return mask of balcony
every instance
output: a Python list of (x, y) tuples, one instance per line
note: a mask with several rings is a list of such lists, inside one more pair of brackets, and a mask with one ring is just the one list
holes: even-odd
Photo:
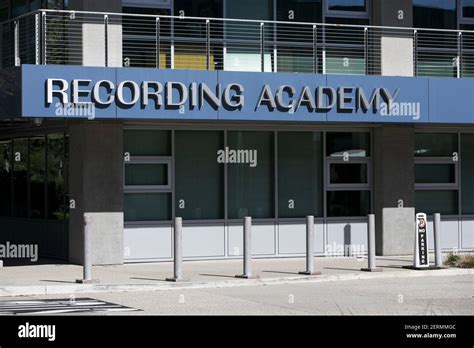
[(1, 24), (0, 65), (4, 68), (26, 64), (141, 67), (171, 69), (284, 72), (315, 73), (324, 74), (410, 76), (474, 77), (474, 31), (441, 30), (287, 22), (165, 16), (70, 11), (39, 10)]

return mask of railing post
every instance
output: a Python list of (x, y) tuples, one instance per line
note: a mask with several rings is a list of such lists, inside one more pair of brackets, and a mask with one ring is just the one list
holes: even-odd
[(38, 65), (40, 64), (40, 20), (39, 13), (36, 13), (35, 16), (35, 64)]
[(463, 71), (462, 73), (463, 65), (463, 61), (462, 57), (463, 53), (462, 44), (463, 46), (462, 37), (462, 32), (458, 32), (458, 50), (457, 69), (457, 78), (462, 78)]
[(382, 271), (382, 269), (376, 267), (375, 242), (375, 215), (373, 214), (369, 214), (368, 217), (368, 268), (364, 268), (360, 269), (363, 271), (374, 272), (378, 272)]
[(208, 18), (206, 21), (206, 70), (211, 70), (211, 66), (210, 43), (210, 21)]
[(366, 26), (364, 29), (364, 49), (365, 67), (365, 74), (368, 75), (369, 73), (369, 42), (368, 29)]
[(171, 278), (166, 278), (167, 281), (171, 281), (175, 282), (186, 281), (182, 276), (182, 217), (175, 217), (174, 222), (174, 276)]
[(440, 268), (443, 266), (442, 264), (442, 260), (441, 239), (441, 216), (439, 213), (435, 213), (434, 216), (434, 237), (435, 259), (435, 267)]
[(315, 73), (315, 75), (318, 71), (318, 65), (317, 46), (317, 26), (315, 25), (313, 25), (313, 73)]
[(414, 68), (414, 72), (413, 72), (415, 77), (418, 76), (418, 31), (416, 30), (414, 30)]
[(17, 66), (17, 67), (21, 65), (20, 57), (19, 52), (19, 24), (18, 20), (15, 20), (14, 23), (14, 65)]
[(258, 276), (252, 276), (251, 257), (252, 257), (251, 252), (251, 237), (252, 221), (251, 217), (247, 216), (244, 217), (243, 234), (243, 271), (244, 271), (242, 275), (236, 275), (235, 277), (239, 278), (250, 279), (258, 278)]
[(84, 223), (83, 227), (84, 233), (83, 240), (84, 244), (83, 247), (83, 279), (76, 280), (76, 283), (88, 284), (92, 283), (96, 283), (100, 282), (96, 279), (92, 279), (92, 252), (91, 248), (92, 244), (91, 225), (91, 216), (84, 212), (83, 218)]
[(158, 16), (156, 19), (156, 68), (159, 69), (160, 67), (160, 26), (160, 19)]
[(108, 67), (109, 63), (108, 50), (108, 24), (109, 20), (108, 15), (104, 15), (104, 37), (105, 55), (105, 67)]
[(265, 43), (264, 36), (264, 24), (262, 21), (260, 24), (260, 45), (261, 63), (261, 71), (263, 72), (265, 71), (264, 62), (265, 59), (264, 54), (264, 47)]
[(47, 39), (47, 33), (46, 12), (41, 12), (41, 21), (42, 31), (41, 29), (42, 37), (42, 43), (41, 48), (42, 52), (41, 57), (42, 55), (42, 64), (45, 65), (47, 64), (46, 53), (47, 55), (47, 45), (46, 47), (47, 42), (46, 37)]
[(306, 219), (306, 271), (299, 272), (299, 274), (310, 275), (320, 275), (320, 272), (314, 272), (314, 216), (307, 216)]

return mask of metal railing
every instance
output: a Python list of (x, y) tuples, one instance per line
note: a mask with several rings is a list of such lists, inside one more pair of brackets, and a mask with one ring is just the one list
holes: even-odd
[(240, 71), (297, 72), (333, 74), (384, 75), (397, 74), (390, 65), (404, 71), (403, 75), (465, 77), (474, 76), (474, 31), (443, 30), (288, 22), (145, 15), (71, 11), (39, 10), (0, 24), (0, 63), (2, 67), (17, 66), (24, 64), (52, 64), (69, 65), (147, 67), (167, 69), (223, 70)]

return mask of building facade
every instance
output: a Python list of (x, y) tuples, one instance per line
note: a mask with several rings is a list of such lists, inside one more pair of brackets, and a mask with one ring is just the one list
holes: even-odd
[(173, 217), (183, 217), (183, 254), (186, 260), (237, 258), (242, 256), (242, 217), (253, 217), (253, 252), (256, 257), (291, 257), (305, 254), (305, 216), (315, 215), (315, 255), (352, 255), (367, 248), (367, 214), (375, 213), (377, 255), (400, 255), (413, 253), (416, 212), (442, 213), (442, 250), (474, 250), (474, 30), (474, 1), (465, 0), (346, 0), (196, 0), (0, 1), (1, 32), (0, 169), (0, 241), (39, 243), (40, 256), (81, 263), (85, 216), (92, 232), (94, 264), (120, 264), (124, 262), (171, 261)]

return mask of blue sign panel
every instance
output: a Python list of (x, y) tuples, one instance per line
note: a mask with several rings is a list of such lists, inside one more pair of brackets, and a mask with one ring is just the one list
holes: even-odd
[(145, 68), (119, 68), (22, 65), (22, 117), (149, 119), (172, 120), (231, 120), (256, 121), (355, 122), (390, 123), (474, 123), (474, 79), (428, 78), (302, 74), (296, 73), (269, 73), (214, 71), (168, 70)]
[(435, 123), (474, 123), (474, 80), (469, 78), (465, 79), (441, 78), (430, 78), (429, 82), (430, 100), (430, 122)]
[[(429, 122), (429, 99), (428, 78), (417, 78), (395, 77), (375, 78), (371, 76), (358, 76), (358, 77), (343, 75), (329, 75), (327, 81), (328, 86), (332, 87), (341, 97), (339, 98), (340, 104), (328, 112), (327, 120), (337, 122), (377, 122), (384, 123), (388, 122), (405, 123), (425, 123)], [(380, 92), (373, 97), (379, 100), (369, 104), (378, 106), (375, 110), (366, 111), (363, 105), (363, 98), (370, 101), (371, 95), (361, 95), (361, 93), (377, 91)], [(356, 87), (361, 87), (358, 93)]]

